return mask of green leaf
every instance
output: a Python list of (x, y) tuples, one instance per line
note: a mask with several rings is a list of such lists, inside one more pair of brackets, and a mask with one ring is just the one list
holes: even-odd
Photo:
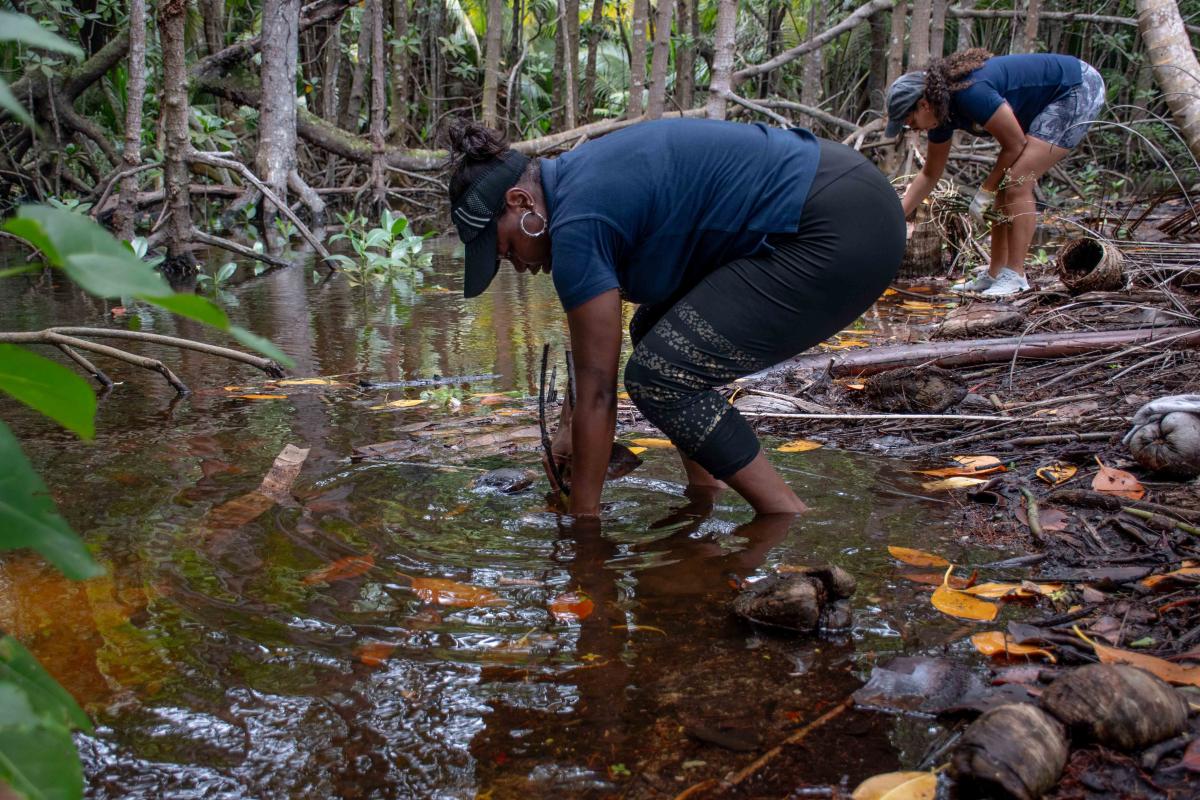
[(42, 666), (33, 655), (21, 643), (11, 636), (2, 636), (0, 640), (0, 684), (11, 684), (23, 691), (31, 707), (36, 713), (50, 718), (67, 727), (77, 728), (92, 733), (92, 722), (74, 699)]
[(0, 683), (0, 779), (6, 782), (20, 795), (33, 800), (77, 800), (82, 797), (83, 779), (79, 758), (68, 728), (34, 712), (27, 699), (17, 687)]
[(0, 390), (54, 420), (83, 438), (90, 439), (94, 437), (94, 419), (97, 405), (94, 393), (86, 381), (68, 368), (16, 345), (0, 343)]
[(0, 11), (0, 41), (15, 41), (34, 47), (66, 53), (77, 58), (82, 58), (84, 54), (81, 48), (41, 26), (32, 18), (22, 14)]
[(99, 253), (82, 253), (69, 255), (62, 266), (74, 282), (93, 295), (105, 298), (118, 298), (125, 295), (130, 295), (145, 298), (171, 296), (173, 291), (163, 278), (144, 262), (127, 252), (118, 256)]
[(295, 366), (293, 360), (269, 340), (238, 326), (230, 326), (229, 332), (237, 341), (246, 346), (253, 349), (284, 366), (291, 367)]
[(181, 316), (198, 321), (222, 330), (229, 330), (230, 324), (228, 317), (222, 309), (207, 298), (197, 295), (182, 293), (177, 293), (164, 297), (140, 297), (140, 299)]
[(12, 92), (8, 85), (4, 80), (0, 79), (0, 108), (7, 111), (17, 120), (28, 126), (33, 127), (34, 123), (33, 119), (23, 107)]
[(0, 473), (0, 550), (32, 548), (52, 563), (69, 578), (79, 580), (101, 575), (104, 570), (93, 558), (83, 543), (58, 512), (46, 486), (22, 452), (16, 439), (6, 425), (0, 421), (0, 461), (5, 467)]

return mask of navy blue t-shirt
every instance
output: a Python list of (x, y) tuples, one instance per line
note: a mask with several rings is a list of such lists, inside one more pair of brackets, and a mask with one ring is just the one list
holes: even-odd
[(563, 306), (568, 311), (615, 287), (636, 304), (667, 301), (686, 280), (697, 280), (728, 261), (763, 251), (767, 234), (795, 232), (819, 159), (819, 144), (811, 132), (712, 120), (672, 119), (637, 124), (585, 144), (557, 158), (541, 161), (541, 180), (549, 212), (553, 280)]
[(1052, 54), (1018, 54), (992, 57), (965, 79), (972, 84), (968, 87), (951, 94), (950, 117), (947, 123), (929, 131), (929, 141), (936, 143), (949, 141), (955, 129), (965, 130), (979, 136), (990, 136), (982, 127), (1005, 101), (1010, 105), (1023, 131), (1028, 131), (1031, 123), (1048, 105), (1064, 96), (1070, 89), (1082, 82), (1082, 62), (1075, 57)]

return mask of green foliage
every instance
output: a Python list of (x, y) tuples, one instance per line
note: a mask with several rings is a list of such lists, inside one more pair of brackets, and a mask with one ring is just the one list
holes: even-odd
[[(83, 57), (83, 51), (77, 46), (63, 39), (40, 25), (35, 20), (25, 15), (0, 10), (0, 42), (15, 42), (29, 46), (68, 54), (76, 58)], [(0, 78), (0, 108), (9, 112), (17, 119), (28, 125), (33, 125), (33, 120), (14, 95), (4, 80)]]
[(431, 262), (431, 254), (422, 252), (425, 236), (414, 234), (409, 228), (409, 220), (403, 215), (394, 215), (386, 208), (382, 213), (379, 226), (363, 231), (367, 220), (351, 212), (338, 216), (345, 229), (330, 238), (330, 242), (346, 240), (355, 254), (354, 258), (340, 254), (332, 256), (340, 265), (341, 269), (352, 282), (359, 284), (369, 281), (390, 282), (395, 286), (411, 287), (424, 281), (420, 270)]
[(419, 396), (420, 399), (434, 406), (456, 408), (460, 407), (465, 394), (461, 388), (449, 386), (445, 386), (422, 391)]
[(54, 420), (83, 438), (88, 440), (94, 436), (95, 395), (87, 382), (69, 369), (17, 345), (0, 343), (0, 390)]

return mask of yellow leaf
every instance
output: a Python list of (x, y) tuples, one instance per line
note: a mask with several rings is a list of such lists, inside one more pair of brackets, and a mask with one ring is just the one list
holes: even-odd
[(936, 481), (922, 483), (922, 488), (928, 491), (940, 491), (956, 489), (979, 485), (987, 482), (985, 479), (962, 476), (952, 476)]
[(335, 386), (342, 386), (346, 384), (327, 378), (307, 378), (303, 379), (288, 379), (275, 381), (275, 385), (284, 386), (320, 385)]
[(287, 395), (277, 394), (241, 394), (232, 396), (236, 398), (252, 400), (264, 400), (287, 399)]
[(371, 406), (369, 410), (382, 410), (404, 408), (408, 408), (422, 405), (425, 401), (418, 399), (402, 399), (374, 406)]
[(1126, 664), (1140, 668), (1172, 684), (1200, 686), (1200, 667), (1179, 664), (1146, 654), (1132, 652), (1104, 645), (1087, 637), (1076, 626), (1074, 630), (1077, 635), (1092, 646), (1101, 663)]
[(1056, 486), (1065, 482), (1074, 476), (1077, 471), (1077, 467), (1073, 465), (1060, 463), (1055, 463), (1037, 468), (1035, 473), (1038, 478), (1052, 486)]
[(795, 453), (811, 451), (823, 447), (821, 443), (810, 440), (799, 439), (784, 444), (778, 447), (776, 451), (788, 453)]
[(889, 546), (888, 551), (893, 557), (902, 562), (916, 567), (943, 567), (950, 566), (950, 562), (939, 556), (915, 549), (893, 546)]
[(900, 304), (904, 308), (915, 310), (931, 310), (935, 308), (934, 304), (924, 301), (905, 300)]
[(647, 450), (647, 447), (639, 447), (635, 446), (627, 448), (631, 453), (635, 455), (639, 455)]
[(1038, 595), (1049, 596), (1064, 589), (1062, 584), (1038, 584), (1030, 582), (1017, 583), (986, 582), (961, 590), (971, 595), (988, 599), (1023, 598), (1033, 597)]
[(936, 589), (931, 598), (932, 605), (943, 613), (957, 618), (978, 621), (990, 621), (996, 618), (999, 609), (995, 604), (979, 599), (956, 589), (950, 588), (948, 582), (953, 566), (946, 571), (943, 585)]
[(937, 477), (970, 477), (1006, 471), (1006, 468), (996, 456), (985, 456), (961, 455), (952, 457), (958, 466), (926, 470), (919, 470), (919, 473)]
[(1012, 638), (1002, 631), (989, 631), (975, 634), (970, 637), (972, 643), (979, 652), (990, 657), (1006, 657), (1039, 655), (1043, 656), (1052, 663), (1056, 663), (1056, 659), (1052, 653), (1045, 649), (1016, 643)]
[(626, 391), (622, 391), (617, 393), (617, 399), (625, 401), (630, 401), (631, 399), (630, 395)]
[(866, 387), (864, 383), (858, 382), (849, 382), (844, 384), (845, 388), (858, 391), (864, 390)]
[(937, 780), (933, 772), (894, 772), (874, 776), (862, 782), (851, 795), (852, 800), (935, 800)]
[(630, 440), (634, 445), (646, 448), (655, 449), (665, 449), (674, 448), (673, 443), (669, 439), (655, 438), (638, 438)]

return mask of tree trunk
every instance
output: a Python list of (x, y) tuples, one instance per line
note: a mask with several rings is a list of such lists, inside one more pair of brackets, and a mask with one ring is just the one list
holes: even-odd
[(870, 17), (870, 59), (867, 89), (867, 107), (872, 111), (882, 113), (887, 86), (888, 51), (889, 29), (888, 20), (882, 12)]
[(566, 43), (565, 11), (563, 0), (556, 0), (555, 7), (554, 44), (555, 44), (553, 68), (551, 72), (551, 105), (552, 109), (551, 122), (552, 130), (565, 130), (565, 94), (566, 84), (563, 73), (567, 50)]
[[(255, 164), (256, 172), (265, 185), (283, 202), (287, 202), (288, 177), (296, 166), (296, 76), (298, 52), (298, 25), (300, 0), (264, 0), (262, 10), (263, 42), (260, 76), (262, 93), (259, 111), (258, 130), (259, 138)], [(270, 242), (273, 238), (274, 221), (279, 209), (263, 198), (260, 207), (264, 237)]]
[(334, 125), (338, 124), (338, 100), (342, 59), (341, 44), (341, 19), (328, 23), (325, 33), (323, 79), (320, 86), (320, 116)]
[(524, 5), (522, 0), (513, 0), (513, 19), (509, 55), (510, 72), (508, 80), (506, 104), (509, 134), (517, 138), (521, 136), (520, 119), (521, 110), (520, 105), (521, 89), (520, 76), (525, 57), (524, 27), (521, 23), (524, 15)]
[(898, 0), (893, 9), (891, 19), (891, 29), (889, 41), (887, 67), (887, 78), (886, 82), (889, 87), (904, 71), (903, 61), (907, 12), (907, 0)]
[(669, 55), (669, 42), (674, 4), (673, 0), (657, 0), (658, 6), (656, 15), (647, 109), (647, 117), (651, 119), (659, 119), (664, 111), (666, 93), (666, 78)]
[[(975, 33), (974, 18), (968, 15), (958, 17), (957, 30), (958, 35), (956, 51), (962, 52), (975, 46)], [(960, 0), (959, 5), (964, 11), (969, 11), (974, 9), (977, 0)]]
[(694, 102), (695, 74), (695, 51), (698, 41), (696, 0), (677, 0), (677, 20), (676, 71), (675, 94), (677, 105), (684, 110), (690, 109)]
[(392, 78), (392, 94), (389, 125), (395, 142), (402, 142), (405, 138), (405, 131), (408, 121), (408, 74), (410, 66), (407, 47), (405, 43), (409, 34), (409, 0), (393, 0), (392, 9), (392, 28), (393, 44), (391, 56)]
[[(819, 107), (822, 93), (823, 61), (822, 55), (823, 49), (818, 47), (804, 56), (801, 86), (801, 103), (813, 107)], [(825, 3), (815, 2), (810, 5), (808, 23), (810, 38), (825, 29), (827, 14)], [(816, 119), (807, 115), (802, 115), (799, 121), (800, 125), (810, 129), (815, 127)]]
[(928, 63), (930, 51), (931, 0), (912, 0), (912, 9), (909, 50), (908, 70), (923, 69)]
[(359, 121), (367, 83), (367, 68), (372, 41), (372, 30), (371, 15), (364, 10), (361, 20), (356, 52), (356, 59), (353, 71), (346, 109), (339, 126), (356, 134), (360, 129)]
[(194, 273), (195, 261), (190, 249), (192, 222), (188, 188), (189, 172), (187, 158), (190, 151), (188, 81), (185, 57), (185, 35), (188, 0), (164, 0), (159, 7), (159, 31), (163, 65), (161, 112), (164, 134), (164, 172), (170, 217), (166, 228), (167, 258), (163, 269), (169, 274), (182, 275)]
[(630, 88), (627, 117), (633, 119), (642, 116), (644, 105), (644, 90), (646, 78), (646, 33), (648, 14), (648, 0), (633, 0), (630, 40)]
[[(145, 85), (146, 27), (146, 11), (145, 0), (130, 0), (129, 9), (130, 40), (125, 123), (126, 128), (122, 165), (127, 171), (137, 167), (141, 164), (141, 144), (142, 120)], [(114, 217), (114, 227), (119, 238), (128, 241), (135, 236), (134, 220), (136, 212), (135, 201), (139, 183), (138, 176), (130, 174), (121, 180), (119, 201)]]
[(373, 157), (371, 169), (372, 195), (377, 210), (387, 206), (385, 161), (386, 77), (386, 53), (384, 43), (383, 0), (367, 0), (366, 10), (370, 14), (372, 33), (372, 42), (370, 59), (372, 67), (370, 121), (370, 134), (373, 150)]
[(933, 0), (932, 4), (931, 19), (930, 52), (931, 58), (940, 58), (944, 56), (945, 42), (945, 23), (947, 12), (948, 0)]
[(714, 36), (714, 50), (712, 76), (710, 82), (710, 94), (706, 109), (707, 117), (714, 119), (724, 119), (727, 101), (725, 95), (731, 91), (736, 33), (736, 23), (738, 8), (737, 0), (718, 0), (718, 8)]
[(1022, 52), (1027, 53), (1037, 52), (1038, 34), (1042, 0), (1027, 0), (1025, 20), (1022, 41)]
[(1166, 98), (1167, 104), (1193, 156), (1200, 158), (1200, 65), (1192, 48), (1176, 0), (1137, 0), (1139, 28), (1154, 71), (1154, 76)]
[(488, 0), (486, 30), (484, 45), (484, 77), (481, 114), (482, 125), (495, 129), (499, 127), (497, 111), (498, 87), (500, 80), (500, 57), (502, 45), (503, 0)]
[(565, 31), (562, 78), (564, 86), (563, 100), (564, 104), (563, 118), (565, 126), (568, 130), (577, 126), (578, 108), (579, 17), (580, 5), (579, 0), (559, 0)]
[(595, 105), (595, 91), (598, 51), (604, 24), (603, 14), (605, 0), (593, 0), (592, 14), (588, 36), (587, 49), (587, 57), (584, 78), (582, 86), (582, 116), (585, 121), (590, 121)]
[(203, 20), (204, 37), (209, 55), (219, 52), (224, 47), (225, 33), (225, 0), (201, 0), (200, 9)]

